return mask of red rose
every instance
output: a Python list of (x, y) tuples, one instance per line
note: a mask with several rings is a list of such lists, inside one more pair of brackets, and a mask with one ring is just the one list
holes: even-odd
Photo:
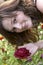
[(25, 48), (20, 48), (19, 50), (18, 48), (14, 54), (14, 56), (20, 59), (23, 59), (28, 57), (28, 55), (29, 57), (31, 53), (29, 52), (30, 51)]

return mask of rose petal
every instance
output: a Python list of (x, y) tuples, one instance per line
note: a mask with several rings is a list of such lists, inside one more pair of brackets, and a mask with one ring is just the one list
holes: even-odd
[(20, 48), (16, 50), (14, 54), (14, 56), (20, 59), (26, 58), (32, 54), (29, 52), (30, 51), (25, 48)]

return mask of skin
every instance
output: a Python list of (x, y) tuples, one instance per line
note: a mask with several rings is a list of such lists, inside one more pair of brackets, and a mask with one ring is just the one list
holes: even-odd
[[(32, 26), (32, 21), (30, 17), (25, 15), (24, 12), (20, 11), (15, 11), (11, 13), (10, 16), (6, 17), (3, 18), (2, 24), (5, 29), (12, 32), (13, 31), (14, 33), (14, 31), (18, 33), (22, 32), (32, 27), (33, 25)], [(11, 15), (14, 14), (13, 16)], [(8, 24), (9, 24), (9, 25), (8, 26)]]
[(22, 46), (18, 46), (18, 48), (24, 48), (28, 49), (31, 53), (31, 56), (35, 54), (37, 51), (37, 50), (42, 49), (43, 49), (43, 40), (39, 40), (38, 42), (34, 43), (29, 43)]
[(36, 2), (36, 6), (38, 10), (42, 13), (43, 13), (43, 0), (37, 0)]
[(18, 11), (17, 14), (16, 21), (18, 21), (14, 24), (15, 30), (16, 32), (20, 32), (19, 33), (24, 31), (32, 27), (32, 21), (30, 17), (25, 15), (24, 12), (20, 11)]

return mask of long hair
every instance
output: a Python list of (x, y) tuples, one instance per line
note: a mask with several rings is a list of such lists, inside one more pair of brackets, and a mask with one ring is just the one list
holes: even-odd
[[(22, 11), (27, 15), (29, 15), (32, 19), (33, 21), (34, 19), (34, 23), (36, 21), (38, 23), (42, 17), (41, 13), (39, 12), (35, 6), (33, 6), (33, 3), (28, 4), (30, 3), (27, 4), (29, 5), (25, 5), (25, 1), (24, 3), (23, 0), (22, 0), (18, 3), (20, 4), (14, 9), (15, 12), (15, 10), (19, 11), (17, 10)], [(23, 43), (30, 42), (34, 42), (38, 41), (38, 33), (37, 28), (32, 28), (19, 34), (16, 35), (18, 36), (14, 36), (18, 38), (20, 37), (23, 42)], [(1, 13), (0, 11), (0, 15), (3, 17), (13, 16), (9, 13), (12, 13), (7, 11), (2, 11)], [(32, 1), (30, 0), (29, 0), (30, 2)], [(15, 40), (17, 41), (16, 38)], [(12, 12), (13, 12), (13, 11), (12, 10)]]

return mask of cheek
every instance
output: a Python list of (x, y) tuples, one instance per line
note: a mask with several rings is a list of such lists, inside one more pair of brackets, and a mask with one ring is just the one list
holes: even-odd
[(43, 0), (37, 0), (36, 5), (37, 9), (42, 13), (43, 13)]
[(12, 27), (11, 18), (5, 18), (7, 19), (3, 19), (2, 24), (3, 28), (8, 31), (11, 31), (12, 29)]

